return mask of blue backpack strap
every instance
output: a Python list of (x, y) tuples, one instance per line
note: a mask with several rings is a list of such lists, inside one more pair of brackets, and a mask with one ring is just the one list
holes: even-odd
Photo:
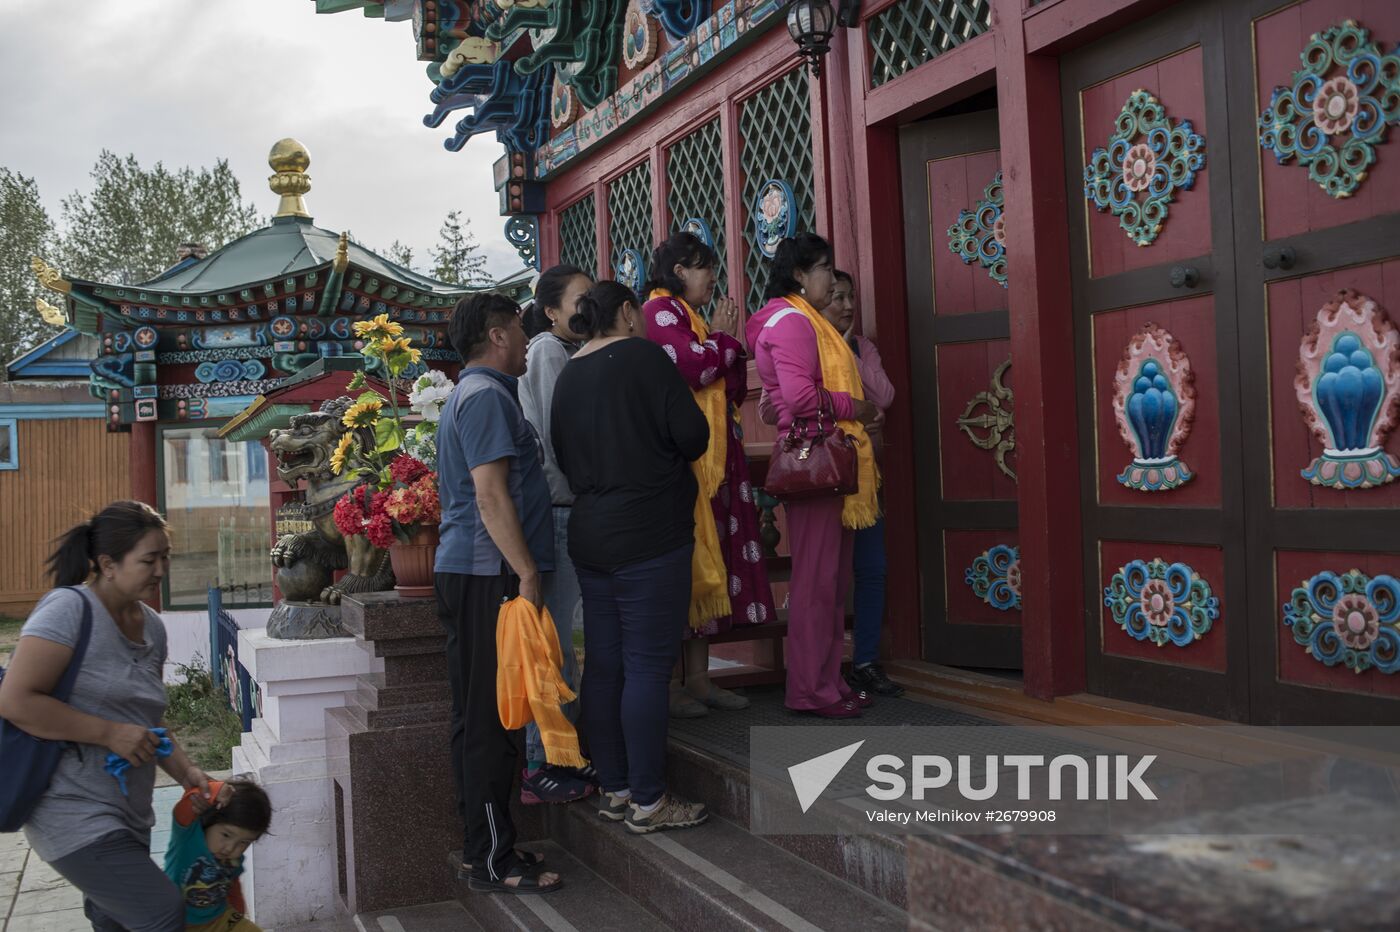
[(79, 587), (66, 587), (78, 596), (82, 605), (82, 618), (78, 640), (74, 646), (72, 658), (51, 695), (55, 698), (66, 701), (70, 698), (90, 640), (92, 628), (92, 610), (90, 601)]

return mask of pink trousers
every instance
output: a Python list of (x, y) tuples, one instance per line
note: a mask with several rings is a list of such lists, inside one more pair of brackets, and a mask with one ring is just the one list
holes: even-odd
[(843, 650), (845, 605), (851, 580), (853, 532), (841, 526), (842, 498), (785, 503), (789, 546), (792, 554), (792, 573), (789, 591), (789, 618), (786, 648), (786, 707), (797, 710), (815, 710), (831, 705), (852, 694), (840, 674)]

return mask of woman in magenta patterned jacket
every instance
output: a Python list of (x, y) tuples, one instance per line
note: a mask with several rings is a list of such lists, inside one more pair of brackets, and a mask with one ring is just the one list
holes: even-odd
[(742, 709), (748, 705), (746, 698), (714, 686), (708, 679), (708, 637), (740, 624), (756, 624), (774, 620), (776, 613), (759, 540), (759, 521), (735, 411), (745, 398), (747, 353), (739, 339), (737, 305), (725, 295), (715, 299), (712, 326), (696, 311), (714, 298), (717, 256), (702, 240), (690, 233), (677, 233), (655, 248), (643, 311), (647, 338), (661, 345), (688, 383), (711, 426), (710, 450), (694, 465), (702, 499), (708, 498), (711, 526), (699, 520), (701, 505), (697, 503), (696, 553), (693, 564), (690, 627), (683, 653), (683, 689), (673, 690), (670, 709), (677, 718), (704, 715), (711, 709)]

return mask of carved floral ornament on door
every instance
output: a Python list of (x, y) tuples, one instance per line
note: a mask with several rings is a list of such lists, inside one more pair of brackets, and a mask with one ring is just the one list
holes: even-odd
[(1400, 122), (1400, 45), (1387, 56), (1355, 20), (1347, 20), (1313, 36), (1299, 56), (1303, 66), (1293, 74), (1291, 86), (1275, 86), (1269, 105), (1258, 118), (1260, 146), (1272, 152), (1280, 165), (1294, 158), (1331, 198), (1345, 198), (1356, 192), (1376, 159), (1375, 147), (1384, 142), (1388, 126)]
[(1205, 138), (1194, 132), (1190, 119), (1175, 123), (1167, 116), (1164, 105), (1150, 92), (1140, 89), (1133, 92), (1119, 114), (1107, 147), (1096, 148), (1084, 170), (1085, 198), (1100, 211), (1107, 210), (1119, 218), (1119, 224), (1133, 242), (1142, 247), (1151, 245), (1159, 234), (1178, 191), (1191, 189), (1197, 173), (1205, 164)]
[(1300, 475), (1315, 485), (1341, 490), (1371, 489), (1391, 482), (1400, 474), (1400, 459), (1383, 449), (1387, 438), (1400, 418), (1400, 333), (1374, 299), (1348, 288), (1324, 305), (1301, 342), (1294, 388), (1304, 420), (1324, 450)]
[(999, 169), (990, 183), (985, 188), (982, 197), (971, 210), (963, 209), (953, 224), (948, 227), (949, 249), (967, 265), (977, 262), (985, 269), (990, 277), (1004, 288), (1008, 287), (1005, 235), (1002, 173)]
[(1130, 636), (1137, 640), (1149, 640), (1160, 648), (1169, 644), (1184, 648), (1208, 634), (1220, 613), (1220, 600), (1212, 592), (1209, 583), (1189, 565), (1181, 562), (1170, 563), (1159, 557), (1148, 561), (1136, 559), (1121, 567), (1104, 590), (1104, 603), (1110, 610), (1115, 622)]
[(1015, 448), (1013, 392), (1005, 383), (1005, 376), (1013, 361), (1008, 357), (993, 373), (991, 390), (977, 393), (969, 401), (962, 415), (955, 422), (976, 447), (992, 451), (996, 467), (1014, 481), (1017, 476), (1007, 462), (1007, 457)]
[(1196, 393), (1190, 361), (1174, 336), (1155, 323), (1149, 323), (1125, 346), (1114, 380), (1113, 406), (1119, 433), (1134, 457), (1117, 478), (1122, 485), (1145, 492), (1168, 491), (1181, 486), (1193, 479), (1193, 474), (1178, 455), (1189, 434), (1194, 417)]

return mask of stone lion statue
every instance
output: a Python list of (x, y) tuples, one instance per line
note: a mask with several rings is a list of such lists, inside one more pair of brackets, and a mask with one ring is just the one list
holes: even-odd
[[(331, 469), (331, 456), (346, 430), (341, 420), (353, 401), (344, 396), (325, 402), (318, 411), (292, 417), (289, 428), (272, 430), (269, 447), (278, 460), (277, 475), (293, 489), (306, 481), (305, 502), (311, 530), (282, 536), (271, 550), (277, 585), (285, 598), (268, 621), (269, 636), (285, 638), (339, 637), (346, 633), (339, 625), (338, 608), (342, 595), (392, 589), (395, 582), (387, 551), (373, 546), (365, 536), (344, 537), (331, 516), (336, 502), (358, 484), (351, 461), (338, 477)], [(332, 584), (333, 572), (348, 569), (341, 579)]]

